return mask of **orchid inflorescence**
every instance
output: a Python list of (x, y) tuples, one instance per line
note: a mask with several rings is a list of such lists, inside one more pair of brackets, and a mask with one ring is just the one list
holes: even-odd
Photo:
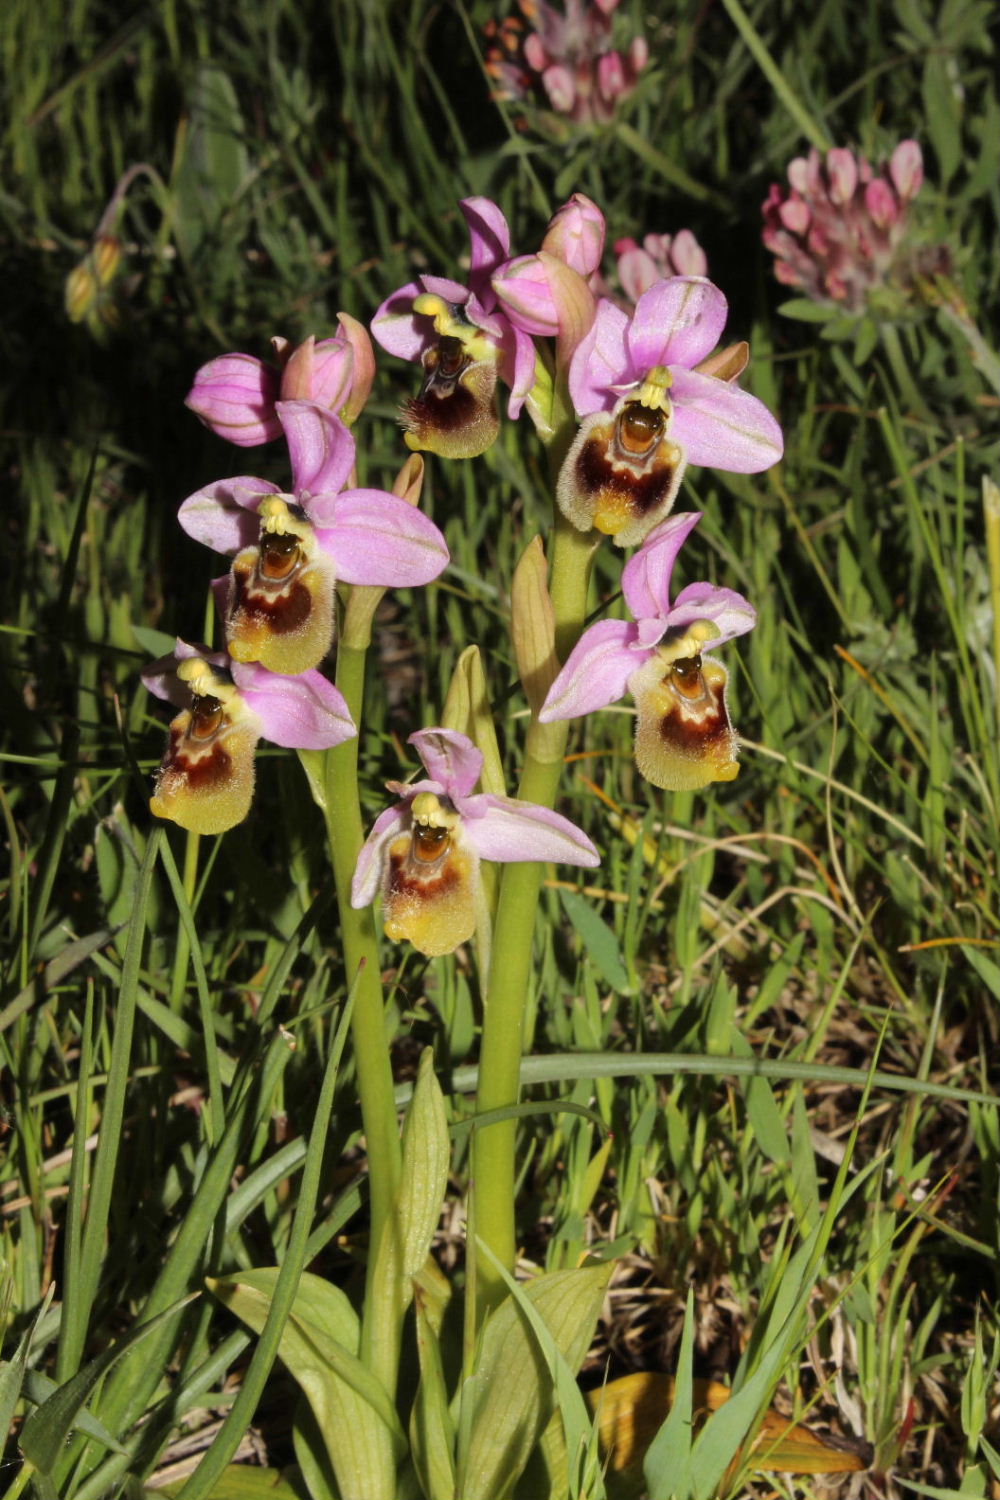
[[(606, 619), (585, 630), (559, 666), (547, 592), (516, 595), (515, 646), (528, 635), (537, 645), (528, 696), (539, 728), (590, 713), (629, 693), (637, 704), (636, 765), (650, 783), (673, 790), (699, 788), (737, 775), (737, 741), (725, 703), (726, 670), (710, 651), (753, 627), (755, 611), (739, 594), (707, 583), (691, 583), (670, 602), (670, 579), (680, 548), (701, 515), (669, 516), (688, 463), (754, 474), (782, 456), (782, 432), (768, 409), (736, 384), (750, 353), (742, 342), (718, 349), (727, 318), (727, 300), (704, 275), (704, 255), (688, 233), (618, 242), (626, 305), (603, 294), (604, 218), (594, 203), (577, 193), (553, 218), (537, 252), (512, 256), (510, 230), (498, 205), (480, 197), (461, 202), (472, 243), (467, 284), (425, 273), (385, 299), (371, 330), (383, 349), (422, 365), (422, 386), (400, 412), (405, 441), (413, 453), (468, 458), (485, 452), (499, 434), (498, 384), (508, 387), (507, 416), (527, 414), (545, 443), (559, 438), (564, 457), (556, 485), (557, 531), (640, 549), (626, 564), (621, 583), (632, 621)], [(206, 484), (182, 502), (178, 518), (189, 535), (232, 560), (214, 586), (225, 650), (183, 643), (143, 674), (148, 688), (180, 707), (150, 805), (154, 813), (196, 832), (222, 832), (248, 815), (257, 739), (305, 751), (330, 751), (358, 733), (351, 708), (323, 670), (343, 619), (388, 588), (420, 586), (438, 578), (450, 559), (442, 533), (417, 507), (424, 461), (411, 456), (390, 492), (355, 485), (356, 424), (370, 393), (376, 363), (362, 325), (342, 313), (336, 335), (296, 346), (275, 339), (273, 363), (233, 352), (200, 369), (187, 403), (213, 432), (243, 448), (283, 439), (288, 450), (289, 485), (243, 475)], [(431, 955), (448, 953), (478, 930), (483, 900), (478, 860), (598, 863), (598, 852), (584, 833), (550, 807), (509, 797), (484, 780), (483, 746), (467, 721), (422, 729), (409, 737), (428, 774), (414, 783), (389, 782), (395, 802), (379, 816), (357, 859), (350, 901), (363, 908), (382, 892), (386, 933)]]

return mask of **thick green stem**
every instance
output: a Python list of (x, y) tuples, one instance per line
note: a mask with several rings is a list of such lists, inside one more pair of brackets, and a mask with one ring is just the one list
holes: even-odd
[[(486, 996), (477, 1103), (480, 1113), (517, 1104), (525, 1009), (533, 962), (533, 938), (538, 898), (545, 872), (543, 863), (514, 863), (504, 867), (493, 937), (493, 955)], [(476, 1132), (473, 1168), (477, 1236), (503, 1265), (513, 1271), (516, 1249), (514, 1204), (516, 1121), (512, 1118)], [(564, 659), (578, 637), (585, 617), (591, 564), (596, 548), (592, 535), (579, 533), (560, 517), (553, 534), (550, 585), (555, 610), (558, 652)], [(564, 723), (543, 725), (534, 720), (528, 733), (525, 762), (518, 793), (522, 799), (550, 808), (555, 804), (569, 727)], [(476, 1255), (476, 1287), (480, 1318), (507, 1293), (500, 1273), (486, 1255)]]
[[(354, 909), (351, 904), (351, 884), (363, 840), (363, 828), (358, 797), (358, 741), (356, 737), (323, 754), (323, 782), (326, 820), (340, 917), (344, 959), (349, 983), (358, 975), (351, 1026), (369, 1168), (371, 1230), (367, 1280), (370, 1287), (380, 1242), (390, 1223), (401, 1169), (401, 1151), (387, 1039), (378, 950), (372, 908)], [(385, 1325), (386, 1309), (378, 1307), (378, 1299), (366, 1298), (361, 1351), (366, 1363), (382, 1379), (391, 1396), (394, 1392), (398, 1359), (398, 1333)], [(356, 723), (361, 723), (366, 647), (343, 640), (338, 651), (337, 682)]]

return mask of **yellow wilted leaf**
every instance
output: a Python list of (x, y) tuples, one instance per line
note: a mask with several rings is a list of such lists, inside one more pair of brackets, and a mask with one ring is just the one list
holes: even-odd
[[(640, 1466), (648, 1448), (669, 1411), (674, 1398), (675, 1378), (659, 1373), (640, 1372), (608, 1383), (604, 1388), (587, 1392), (586, 1398), (591, 1411), (599, 1416), (599, 1437), (612, 1471), (620, 1472)], [(752, 1443), (749, 1458), (750, 1467), (771, 1472), (802, 1474), (832, 1474), (859, 1471), (867, 1467), (860, 1454), (787, 1419), (773, 1409), (768, 1411)], [(696, 1379), (693, 1383), (696, 1427), (730, 1399), (730, 1389), (719, 1383)]]

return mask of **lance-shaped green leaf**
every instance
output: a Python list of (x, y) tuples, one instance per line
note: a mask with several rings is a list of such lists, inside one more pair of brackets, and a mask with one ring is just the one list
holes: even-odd
[(413, 1278), (422, 1270), (440, 1217), (450, 1163), (451, 1148), (443, 1096), (434, 1071), (432, 1050), (427, 1047), (421, 1058), (417, 1081), (403, 1130), (401, 1175), (394, 1212), (380, 1245), (373, 1285), (374, 1294), (370, 1314), (376, 1319), (376, 1338), (391, 1342), (398, 1354), (403, 1316), (413, 1296)]
[[(463, 1423), (457, 1492), (466, 1500), (507, 1500), (552, 1411), (552, 1378), (538, 1340), (516, 1300), (508, 1296), (485, 1325), (473, 1374), (461, 1389), (462, 1404), (471, 1403), (471, 1418)], [(545, 1323), (554, 1345), (571, 1370), (578, 1371), (589, 1345), (612, 1267), (608, 1264), (551, 1273), (525, 1285), (523, 1293)]]
[(49, 1473), (57, 1461), (70, 1434), (77, 1425), (78, 1418), (91, 1392), (102, 1377), (131, 1347), (144, 1339), (163, 1323), (173, 1318), (199, 1294), (191, 1294), (149, 1321), (136, 1327), (126, 1336), (94, 1359), (71, 1379), (58, 1387), (26, 1420), (20, 1439), (20, 1447), (26, 1459), (44, 1475)]
[[(247, 1464), (232, 1464), (227, 1467), (212, 1489), (212, 1500), (301, 1500), (301, 1491), (286, 1479), (281, 1471), (270, 1468), (261, 1468)], [(165, 1486), (158, 1492), (168, 1497), (180, 1496), (186, 1481), (181, 1480)]]
[[(396, 1413), (380, 1381), (359, 1361), (360, 1323), (344, 1292), (319, 1277), (306, 1273), (302, 1278), (279, 1347), (279, 1355), (304, 1392), (325, 1439), (342, 1500), (394, 1500), (396, 1454), (406, 1446)], [(279, 1270), (267, 1268), (207, 1281), (210, 1288), (238, 1317), (258, 1333), (263, 1329)]]
[(450, 1412), (435, 1321), (435, 1308), (430, 1304), (427, 1292), (418, 1284), (415, 1289), (416, 1332), (421, 1376), (410, 1420), (411, 1456), (427, 1500), (455, 1500), (455, 1431)]

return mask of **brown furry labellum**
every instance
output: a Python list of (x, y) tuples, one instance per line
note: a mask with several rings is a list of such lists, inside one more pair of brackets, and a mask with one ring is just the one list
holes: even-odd
[(295, 513), (281, 496), (268, 496), (261, 506), (261, 532), (258, 544), (239, 551), (231, 567), (226, 619), (227, 645), (235, 661), (258, 662), (269, 670), (284, 675), (297, 675), (317, 666), (331, 646), (334, 632), (334, 580), (331, 562), (319, 548), (310, 522)]
[(386, 935), (396, 941), (406, 939), (427, 956), (438, 956), (452, 952), (461, 943), (471, 938), (476, 926), (475, 885), (478, 859), (461, 841), (459, 816), (449, 801), (426, 791), (415, 796), (410, 809), (411, 829), (389, 845), (386, 868), (383, 911)]
[(622, 399), (611, 413), (597, 413), (585, 418), (562, 466), (557, 485), (557, 499), (564, 516), (581, 531), (597, 530), (611, 535), (616, 546), (638, 545), (659, 521), (667, 515), (675, 499), (686, 462), (683, 449), (669, 438), (670, 416), (669, 402), (654, 407), (632, 395)]
[(209, 694), (193, 696), (191, 707), (178, 714), (170, 723), (168, 744), (149, 806), (155, 816), (170, 820), (193, 833), (219, 834), (243, 821), (249, 812), (254, 788), (254, 753), (260, 733), (260, 723), (242, 706), (236, 694), (231, 704)]
[(425, 374), (419, 394), (404, 405), (401, 414), (405, 442), (412, 450), (433, 452), (448, 458), (465, 458), (479, 456), (493, 444), (499, 431), (496, 397), (499, 351), (481, 336), (467, 340), (448, 333), (426, 351), (422, 361)]
[(669, 659), (669, 653), (660, 651), (632, 676), (629, 686), (637, 707), (635, 752), (638, 771), (654, 785), (671, 791), (697, 790), (713, 782), (734, 780), (738, 773), (738, 739), (729, 718), (725, 695), (727, 672), (715, 659), (698, 655)]

